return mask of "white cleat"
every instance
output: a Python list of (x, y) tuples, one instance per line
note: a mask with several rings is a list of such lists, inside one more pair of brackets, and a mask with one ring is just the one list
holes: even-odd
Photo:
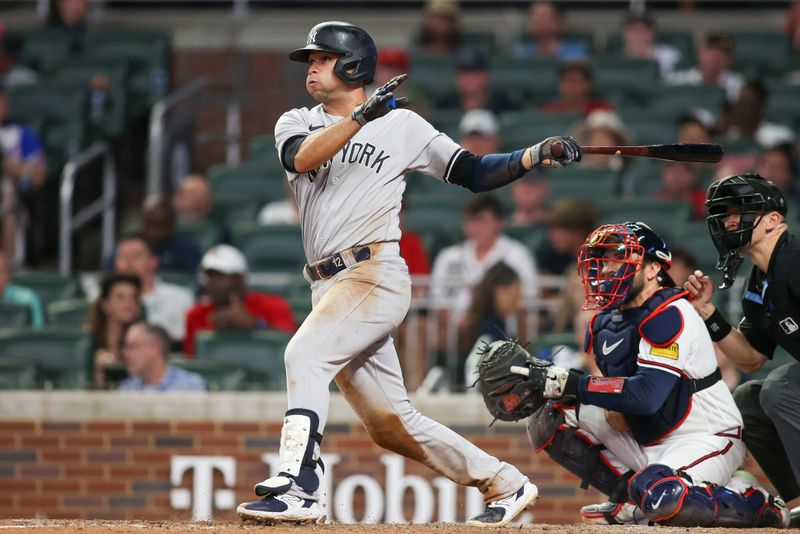
[(324, 523), (326, 519), (324, 508), (316, 501), (290, 495), (283, 494), (269, 496), (257, 501), (242, 503), (237, 508), (237, 514), (244, 520), (256, 521), (269, 524), (286, 523), (304, 524), (309, 523)]
[(528, 482), (516, 492), (504, 498), (493, 501), (488, 503), (483, 513), (466, 521), (466, 525), (470, 526), (485, 527), (500, 527), (505, 525), (517, 517), (535, 501), (538, 497), (538, 489), (536, 485), (530, 482)]
[(620, 525), (648, 525), (648, 520), (639, 508), (630, 503), (619, 503), (608, 502), (604, 503), (589, 505), (582, 507), (580, 512), (583, 522), (589, 524)]

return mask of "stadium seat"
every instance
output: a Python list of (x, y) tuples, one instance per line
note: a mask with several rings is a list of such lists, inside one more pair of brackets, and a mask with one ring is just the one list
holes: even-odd
[(276, 331), (255, 331), (242, 333), (224, 332), (201, 332), (196, 336), (197, 360), (217, 360), (234, 363), (247, 371), (247, 377), (242, 388), (252, 389), (285, 390), (285, 376), (284, 353), (291, 335)]
[(289, 297), (289, 302), (291, 306), (295, 321), (298, 325), (303, 322), (312, 310), (311, 297), (310, 291), (303, 295), (297, 295)]
[(550, 190), (551, 200), (568, 197), (580, 198), (597, 201), (605, 200), (610, 202), (616, 197), (619, 186), (619, 175), (615, 172), (608, 169), (585, 167), (578, 165), (564, 169), (558, 172), (548, 173), (547, 178)]
[(47, 72), (64, 61), (70, 55), (70, 42), (72, 38), (70, 33), (61, 29), (49, 28), (38, 28), (19, 32), (24, 41), (23, 48), (19, 58), (21, 63), (38, 72)]
[(616, 56), (601, 56), (593, 59), (594, 73), (594, 81), (599, 84), (623, 81), (630, 83), (643, 83), (648, 82), (653, 83), (658, 81), (659, 77), (659, 68), (657, 63), (653, 60), (641, 59), (632, 59)]
[(53, 328), (58, 328), (79, 329), (88, 321), (88, 315), (91, 304), (84, 299), (71, 299), (67, 300), (59, 300), (51, 302), (47, 305), (47, 326)]
[(434, 259), (441, 250), (462, 240), (462, 216), (460, 210), (446, 210), (441, 208), (435, 209), (418, 209), (410, 208), (405, 213), (405, 225), (408, 229), (417, 233), (422, 238), (424, 247), (428, 251), (430, 259)]
[(40, 271), (34, 272), (15, 274), (13, 279), (14, 283), (27, 287), (34, 291), (39, 297), (43, 306), (47, 307), (49, 303), (60, 300), (71, 299), (81, 296), (81, 290), (79, 280), (73, 277), (61, 275), (57, 273)]
[(720, 87), (709, 85), (687, 86), (672, 86), (664, 87), (660, 93), (655, 95), (651, 103), (652, 108), (661, 112), (668, 116), (678, 117), (683, 113), (693, 108), (704, 108), (716, 114), (721, 110), (724, 102), (724, 92)]
[(521, 112), (504, 113), (500, 117), (501, 134), (502, 140), (501, 151), (512, 151), (529, 146), (551, 136), (567, 135), (571, 128), (581, 122), (583, 116), (568, 114), (554, 114), (546, 113), (535, 110), (528, 110)]
[(557, 97), (557, 62), (547, 60), (536, 60), (528, 58), (515, 58), (503, 56), (496, 56), (491, 58), (490, 64), (491, 76), (490, 86), (494, 91), (503, 90), (512, 101), (526, 108), (532, 107), (530, 102), (520, 101), (519, 98), (529, 98), (537, 105)]
[(709, 235), (708, 227), (706, 221), (686, 221), (681, 224), (677, 225), (672, 235), (671, 243), (673, 246), (682, 248), (692, 253), (701, 269), (706, 273), (710, 273), (714, 271), (718, 257), (718, 253)]
[(39, 386), (61, 389), (81, 389), (89, 386), (92, 366), (91, 337), (88, 333), (68, 330), (0, 330), (0, 357), (9, 357), (23, 360), (38, 367), (40, 374), (37, 380)]
[(286, 176), (280, 171), (280, 165), (277, 161), (261, 160), (251, 160), (236, 167), (228, 167), (224, 165), (213, 165), (208, 172), (209, 181), (214, 195), (222, 199), (239, 199), (253, 201), (265, 202), (284, 199), (286, 194), (283, 184)]
[(628, 221), (640, 221), (645, 223), (666, 240), (670, 244), (675, 229), (681, 224), (689, 220), (690, 214), (690, 205), (680, 202), (666, 202), (651, 200), (637, 199), (635, 200), (617, 200), (599, 203), (600, 219), (600, 224), (617, 223)]
[(250, 152), (249, 157), (252, 160), (278, 159), (274, 136), (270, 135), (257, 135), (250, 140), (249, 147)]
[(247, 378), (247, 370), (232, 361), (196, 359), (175, 358), (169, 360), (169, 364), (175, 367), (201, 375), (206, 380), (209, 391), (235, 391), (243, 389)]
[(37, 372), (36, 365), (24, 359), (4, 357), (0, 357), (0, 390), (19, 389), (34, 389), (38, 386), (36, 382)]
[(250, 271), (281, 272), (291, 272), (296, 273), (301, 271), (306, 262), (300, 227), (293, 225), (277, 225), (263, 226), (248, 224), (234, 227), (232, 233), (234, 245), (241, 250), (247, 259)]
[(193, 223), (176, 225), (175, 231), (175, 235), (184, 237), (192, 241), (203, 251), (207, 250), (217, 243), (219, 239), (219, 226), (209, 221), (202, 221)]
[(770, 30), (772, 31), (738, 31), (732, 32), (734, 44), (734, 55), (736, 63), (735, 69), (748, 75), (765, 75), (782, 74), (788, 61), (792, 54), (791, 41), (785, 34)]
[(495, 35), (491, 32), (464, 32), (462, 36), (462, 45), (468, 47), (478, 48), (487, 55), (492, 54), (495, 50)]
[(15, 328), (23, 328), (31, 326), (31, 317), (30, 306), (23, 304), (19, 304), (0, 302), (0, 329)]

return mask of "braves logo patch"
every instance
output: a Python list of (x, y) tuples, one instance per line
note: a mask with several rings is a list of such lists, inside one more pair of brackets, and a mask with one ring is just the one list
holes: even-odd
[(651, 355), (677, 360), (679, 356), (679, 347), (678, 343), (674, 343), (666, 347), (651, 347), (650, 352)]
[(800, 328), (793, 318), (787, 317), (779, 322), (779, 324), (783, 330), (787, 335), (795, 332)]

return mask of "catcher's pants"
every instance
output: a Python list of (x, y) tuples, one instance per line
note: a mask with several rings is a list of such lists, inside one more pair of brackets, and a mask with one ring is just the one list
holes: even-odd
[(323, 433), (329, 410), (329, 384), (334, 377), (339, 388), (378, 445), (420, 462), (457, 483), (478, 487), (487, 502), (506, 496), (519, 489), (528, 480), (520, 471), (483, 451), (448, 428), (422, 415), (412, 407), (405, 389), (398, 357), (390, 333), (401, 323), (409, 308), (411, 283), (404, 260), (400, 257), (398, 243), (384, 243), (372, 259), (354, 265), (331, 278), (312, 283), (312, 311), (289, 343), (285, 354), (289, 409), (298, 408), (313, 410), (319, 417), (319, 432)]
[(578, 419), (573, 408), (564, 410), (566, 424), (576, 428), (594, 444), (601, 443), (607, 448), (600, 453), (608, 463), (621, 474), (630, 470), (637, 471), (649, 464), (658, 463), (687, 473), (697, 485), (706, 482), (727, 485), (733, 473), (744, 463), (746, 450), (742, 440), (732, 436), (705, 435), (679, 436), (667, 438), (664, 442), (651, 446), (640, 446), (629, 432), (620, 432), (612, 428), (606, 420), (604, 409), (590, 405), (581, 405)]

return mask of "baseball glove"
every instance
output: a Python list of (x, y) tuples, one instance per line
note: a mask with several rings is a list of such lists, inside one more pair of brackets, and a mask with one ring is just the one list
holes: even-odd
[(478, 367), (478, 386), (482, 394), (488, 411), (497, 419), (505, 421), (516, 421), (528, 417), (541, 407), (547, 400), (545, 396), (545, 387), (547, 380), (547, 368), (551, 367), (553, 363), (532, 358), (524, 348), (514, 341), (494, 341), (488, 345)]

